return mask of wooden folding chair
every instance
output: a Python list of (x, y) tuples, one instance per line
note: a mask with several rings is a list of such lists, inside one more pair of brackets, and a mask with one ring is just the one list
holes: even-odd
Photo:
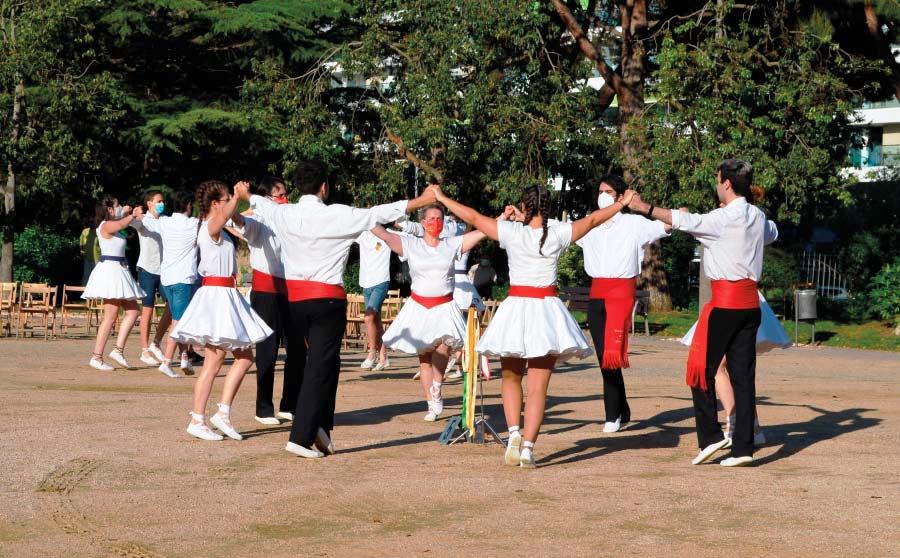
[(17, 298), (18, 284), (15, 282), (2, 282), (0, 285), (0, 334), (5, 328), (7, 336), (11, 335), (11, 329), (17, 305)]
[(494, 316), (499, 305), (499, 301), (488, 299), (482, 300), (485, 308), (480, 317), (480, 323), (483, 328), (488, 326), (493, 317)]
[(56, 335), (56, 310), (55, 306), (56, 288), (48, 285), (36, 283), (23, 283), (21, 289), (17, 312), (18, 316), (17, 325), (17, 338), (24, 334), (24, 328), (27, 324), (28, 317), (32, 315), (42, 315), (42, 321), (45, 332), (45, 340)]
[(348, 349), (351, 342), (356, 344), (364, 337), (362, 324), (364, 323), (364, 306), (365, 302), (362, 294), (347, 294), (347, 307), (345, 333), (342, 344), (344, 349)]
[(385, 327), (389, 326), (394, 320), (402, 307), (404, 301), (399, 295), (399, 291), (393, 291), (397, 293), (397, 296), (386, 298), (382, 307), (381, 318), (382, 322)]
[(64, 285), (62, 290), (61, 309), (62, 330), (64, 335), (68, 335), (69, 318), (75, 315), (82, 314), (86, 321), (86, 330), (88, 335), (90, 335), (95, 314), (91, 309), (89, 301), (80, 298), (86, 287)]

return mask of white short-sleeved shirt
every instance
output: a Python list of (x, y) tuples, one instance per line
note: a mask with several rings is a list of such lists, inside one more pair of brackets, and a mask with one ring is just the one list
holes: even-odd
[(149, 273), (160, 276), (161, 270), (162, 242), (159, 233), (149, 231), (143, 224), (143, 220), (159, 219), (149, 212), (144, 215), (142, 220), (132, 220), (131, 225), (138, 233), (140, 253), (137, 263), (137, 267), (142, 269)]
[(575, 243), (584, 250), (584, 267), (587, 274), (594, 278), (631, 278), (640, 275), (646, 246), (659, 239), (668, 236), (664, 223), (647, 219), (636, 215), (618, 213), (610, 219), (590, 231)]
[(540, 243), (543, 229), (526, 226), (521, 223), (501, 220), (498, 224), (498, 236), (500, 247), (507, 250), (511, 285), (539, 287), (556, 285), (557, 275), (557, 265), (560, 256), (571, 243), (572, 233), (572, 224), (555, 222), (549, 225), (547, 237), (541, 250)]
[(360, 252), (359, 286), (363, 288), (370, 288), (390, 280), (390, 257), (391, 251), (385, 242), (369, 231), (365, 231), (356, 239)]
[(229, 277), (234, 276), (236, 268), (236, 259), (234, 242), (230, 235), (224, 229), (220, 231), (218, 243), (214, 241), (208, 233), (208, 224), (205, 220), (201, 225), (197, 238), (197, 244), (200, 251), (200, 262), (198, 266), (198, 272), (203, 277)]
[(244, 217), (244, 226), (240, 230), (247, 242), (250, 254), (250, 266), (255, 270), (279, 278), (284, 278), (284, 266), (282, 262), (280, 241), (268, 225), (267, 226), (261, 216), (257, 215), (250, 217)]
[(422, 296), (433, 297), (442, 296), (452, 293), (454, 288), (454, 264), (459, 257), (462, 246), (462, 237), (458, 236), (440, 240), (438, 246), (434, 247), (428, 246), (423, 238), (400, 236), (404, 257), (408, 261), (411, 279), (411, 290)]
[(171, 216), (163, 216), (156, 219), (148, 219), (141, 222), (146, 230), (158, 233), (162, 240), (163, 251), (161, 265), (161, 283), (165, 286), (170, 286), (176, 284), (191, 284), (197, 281), (197, 236), (199, 219), (192, 217), (188, 217), (181, 213), (175, 213)]

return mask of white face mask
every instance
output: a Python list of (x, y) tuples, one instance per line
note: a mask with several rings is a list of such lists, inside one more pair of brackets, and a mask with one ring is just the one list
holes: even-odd
[(609, 194), (605, 192), (601, 192), (598, 197), (598, 205), (600, 209), (607, 208), (615, 203), (614, 197)]
[(122, 218), (124, 214), (124, 207), (122, 206), (116, 206), (114, 210), (114, 216), (117, 220), (118, 219)]

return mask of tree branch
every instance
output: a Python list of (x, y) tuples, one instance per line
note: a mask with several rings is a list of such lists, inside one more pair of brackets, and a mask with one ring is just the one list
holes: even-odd
[(550, 0), (556, 11), (562, 20), (573, 39), (587, 58), (595, 63), (598, 70), (605, 82), (604, 88), (609, 87), (616, 91), (620, 90), (624, 85), (622, 79), (614, 69), (608, 65), (599, 52), (589, 39), (587, 35), (581, 27), (563, 0)]
[(434, 177), (438, 183), (443, 183), (444, 180), (442, 172), (424, 161), (406, 147), (402, 139), (391, 131), (389, 128), (385, 127), (386, 136), (397, 148), (400, 155), (404, 157), (421, 170)]

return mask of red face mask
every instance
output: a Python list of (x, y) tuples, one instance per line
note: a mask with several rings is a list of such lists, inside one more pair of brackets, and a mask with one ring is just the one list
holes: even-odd
[(424, 230), (432, 236), (438, 238), (443, 229), (444, 223), (442, 219), (438, 219), (436, 220), (431, 220), (423, 223)]
[(283, 204), (288, 204), (289, 202), (288, 198), (285, 196), (281, 196), (277, 197), (272, 198), (274, 202), (280, 205)]

